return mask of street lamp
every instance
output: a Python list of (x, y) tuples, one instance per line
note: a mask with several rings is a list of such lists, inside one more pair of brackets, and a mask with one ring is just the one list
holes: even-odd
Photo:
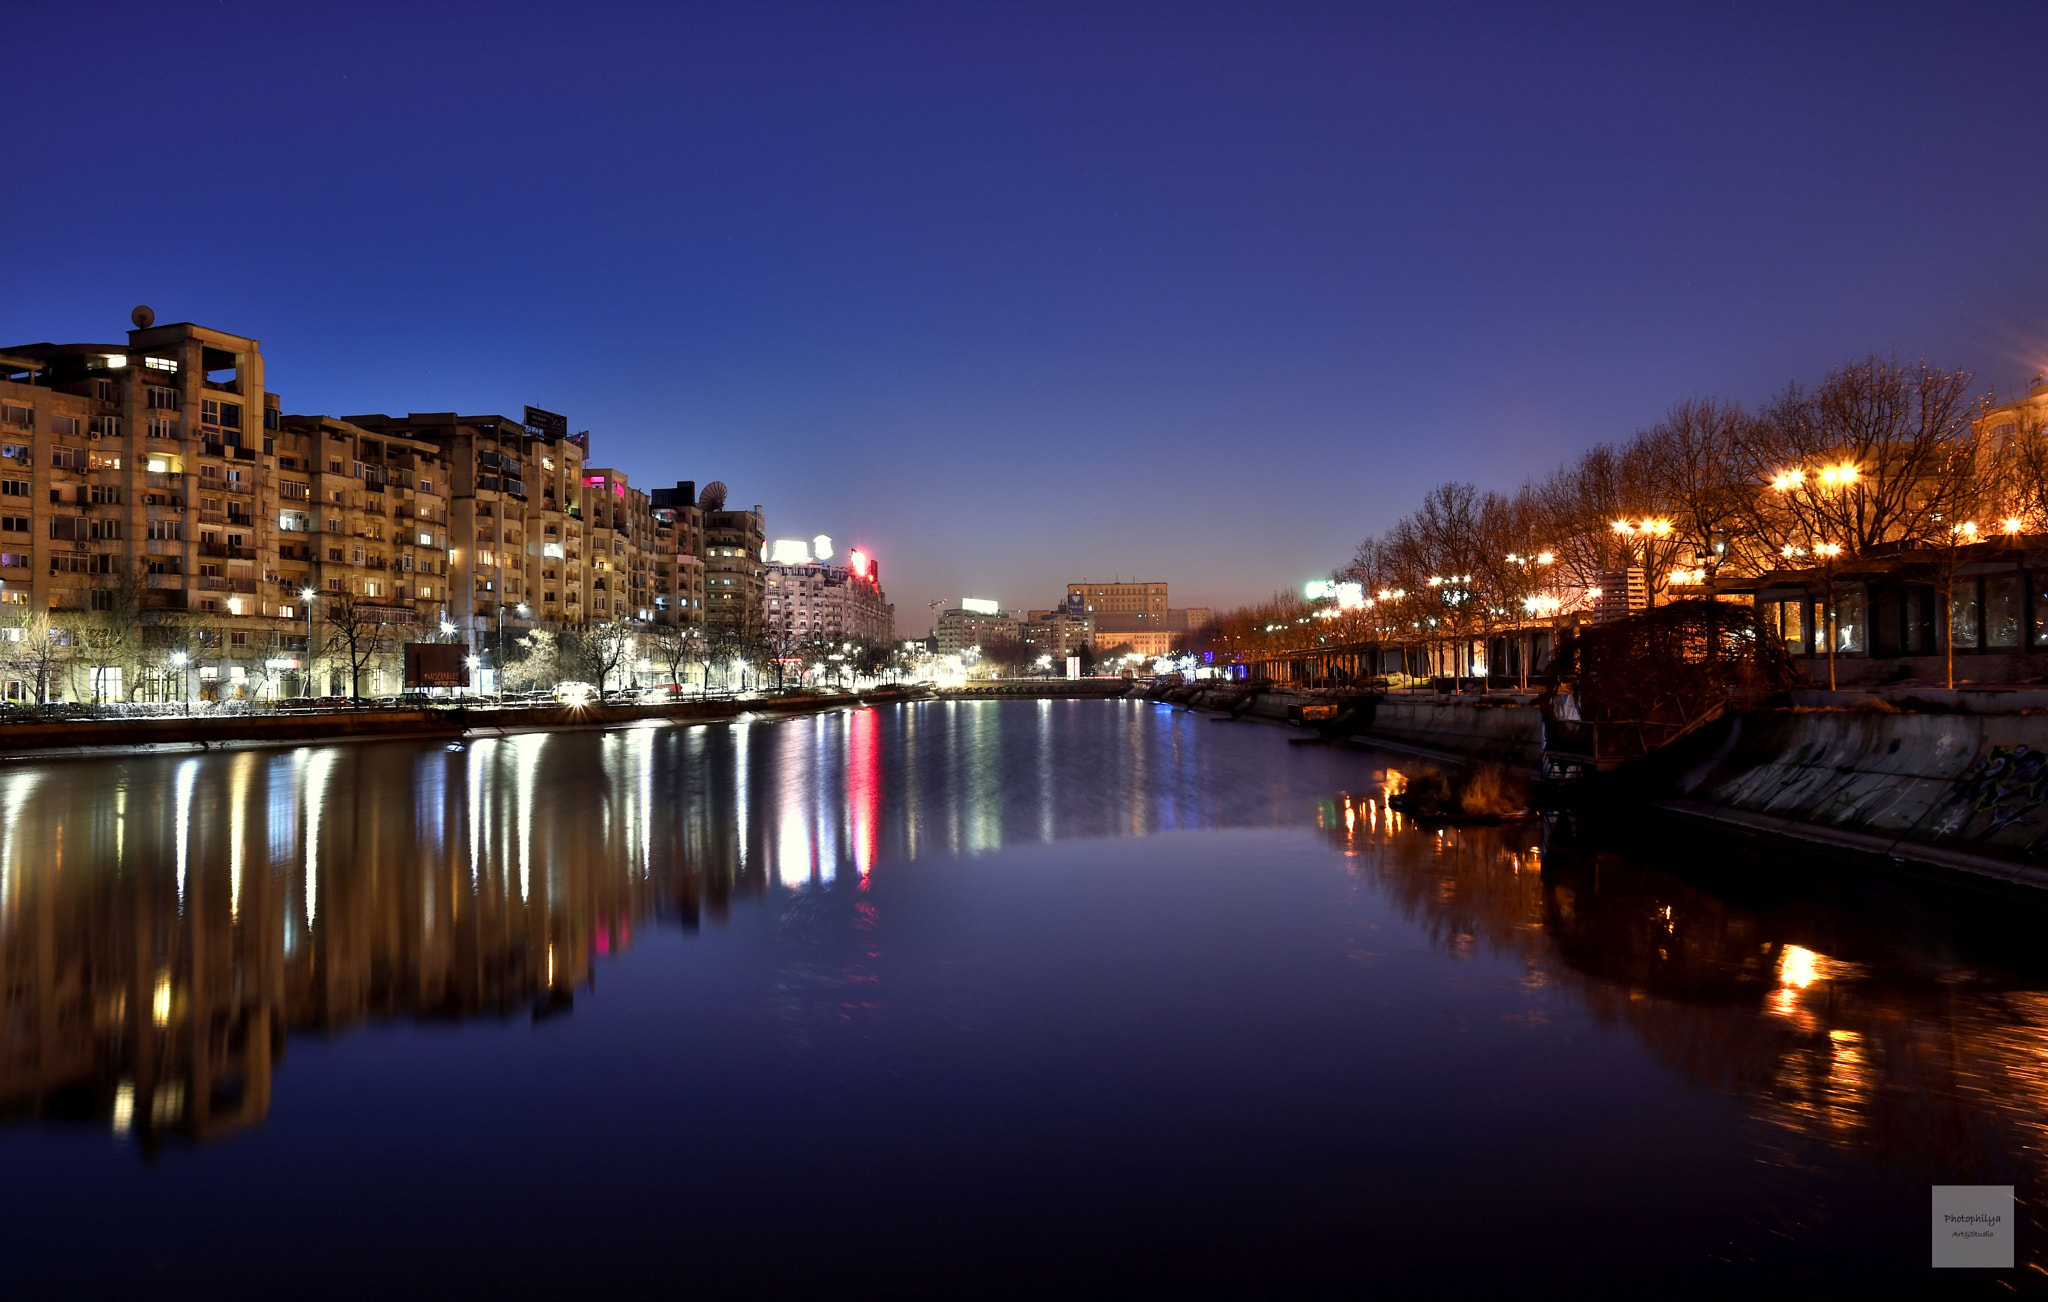
[(308, 633), (304, 664), (305, 696), (311, 698), (313, 694), (314, 614), (314, 602), (317, 595), (313, 588), (302, 588), (299, 595), (306, 608), (307, 627)]
[[(503, 674), (503, 640), (505, 605), (501, 598), (497, 606), (496, 646), (494, 671), (498, 679), (494, 685), (498, 691), (504, 691)], [(516, 607), (522, 620), (530, 616), (530, 608), (526, 602), (519, 602)]]
[(189, 680), (185, 672), (189, 657), (187, 653), (181, 650), (172, 653), (170, 659), (173, 666), (178, 670), (180, 681), (181, 703), (185, 713), (189, 714)]

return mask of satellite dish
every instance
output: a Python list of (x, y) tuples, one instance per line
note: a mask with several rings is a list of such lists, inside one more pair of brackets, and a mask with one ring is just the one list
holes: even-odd
[(699, 508), (706, 510), (720, 510), (724, 507), (727, 495), (727, 486), (721, 481), (712, 481), (706, 484), (699, 497)]
[(828, 535), (821, 534), (814, 537), (812, 541), (812, 552), (819, 561), (829, 560), (833, 554), (832, 541)]
[(152, 309), (146, 305), (137, 305), (131, 313), (131, 320), (137, 329), (147, 329), (154, 323), (154, 314)]

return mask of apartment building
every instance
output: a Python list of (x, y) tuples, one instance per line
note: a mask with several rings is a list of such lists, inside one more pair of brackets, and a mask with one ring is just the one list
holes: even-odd
[(1053, 609), (1028, 611), (1020, 626), (1019, 637), (1027, 645), (1062, 662), (1069, 656), (1079, 654), (1085, 648), (1092, 648), (1095, 628), (1093, 617), (1085, 614), (1074, 614), (1066, 605)]
[(698, 501), (703, 521), (704, 559), (704, 621), (707, 632), (752, 639), (764, 630), (766, 568), (763, 553), (766, 543), (765, 519), (760, 505), (745, 511), (725, 507), (725, 485), (715, 482), (706, 486)]
[(894, 641), (893, 608), (886, 600), (880, 584), (878, 563), (856, 548), (843, 566), (817, 560), (801, 563), (770, 564), (765, 568), (764, 627), (785, 641), (865, 641), (884, 644)]
[(652, 520), (656, 547), (652, 570), (657, 622), (702, 625), (705, 598), (703, 512), (698, 508), (695, 481), (679, 481), (673, 488), (652, 490), (649, 496), (649, 514)]
[(585, 469), (583, 507), (588, 555), (588, 611), (591, 618), (652, 622), (655, 614), (652, 566), (656, 555), (654, 523), (647, 493), (631, 487), (626, 473), (612, 468)]
[(463, 416), (452, 413), (412, 413), (401, 419), (378, 414), (346, 418), (363, 429), (434, 444), (440, 449), (448, 470), (449, 619), (480, 646), (542, 622), (576, 625), (589, 619), (585, 542), (586, 523), (580, 506), (588, 438), (540, 431), (503, 415)]
[[(319, 634), (324, 603), (347, 599), (364, 618), (396, 628), (400, 639), (435, 636), (450, 610), (449, 467), (439, 444), (394, 433), (375, 433), (331, 416), (283, 416), (274, 435), (277, 544), (275, 561), (264, 577), (280, 619), (304, 619)], [(396, 664), (376, 666), (361, 690), (374, 693), (398, 689)], [(319, 690), (338, 693), (350, 690), (340, 669), (331, 667)]]
[[(725, 510), (723, 486), (711, 484), (700, 502), (690, 481), (646, 495), (615, 468), (588, 469), (588, 433), (569, 435), (563, 418), (528, 407), (524, 417), (435, 413), (287, 416), (266, 383), (260, 341), (186, 322), (159, 326), (140, 308), (124, 343), (33, 343), (0, 349), (0, 640), (21, 640), (29, 623), (48, 618), (66, 681), (24, 683), (18, 667), (0, 672), (0, 695), (153, 700), (349, 691), (348, 683), (312, 664), (331, 637), (326, 612), (341, 601), (389, 629), (388, 642), (440, 636), (444, 622), (470, 644), (487, 649), (537, 623), (576, 626), (601, 616), (643, 623), (702, 622), (715, 597), (724, 627), (751, 634), (761, 631), (763, 513)], [(367, 694), (398, 691), (400, 668), (395, 653), (354, 686)]]
[(958, 654), (994, 643), (1018, 640), (1020, 623), (1009, 613), (979, 611), (962, 608), (949, 608), (939, 612), (935, 632), (937, 653), (941, 655)]
[[(172, 699), (198, 683), (260, 686), (299, 669), (304, 635), (283, 622), (297, 616), (299, 603), (280, 592), (274, 442), (280, 404), (266, 389), (259, 341), (186, 323), (158, 326), (140, 309), (124, 344), (26, 344), (0, 349), (0, 612), (47, 614), (57, 642), (74, 649), (97, 637), (108, 642), (107, 664), (93, 666), (91, 687), (50, 685), (60, 694)], [(25, 686), (11, 677), (6, 690), (19, 697)], [(115, 640), (136, 642), (114, 653)]]

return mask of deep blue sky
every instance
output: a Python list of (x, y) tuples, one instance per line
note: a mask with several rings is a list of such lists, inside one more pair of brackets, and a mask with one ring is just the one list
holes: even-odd
[(261, 5), (7, 5), (9, 102), (0, 342), (120, 338), (131, 305), (258, 337), (288, 411), (561, 410), (640, 485), (720, 478), (786, 537), (825, 532), (876, 551), (905, 633), (922, 630), (928, 600), (972, 594), (1039, 606), (1080, 575), (1168, 579), (1176, 605), (1240, 602), (1328, 569), (1444, 477), (1509, 488), (1592, 442), (1626, 435), (1693, 393), (1754, 400), (1872, 349), (1968, 367), (2007, 392), (2048, 362), (2048, 99), (2027, 61), (2048, 35), (2048, 5), (1622, 5), (1547, 16), (1534, 6), (1098, 4), (726, 7)]

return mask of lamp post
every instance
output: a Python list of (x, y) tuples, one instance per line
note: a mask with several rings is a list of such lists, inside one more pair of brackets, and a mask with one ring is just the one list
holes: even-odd
[(172, 653), (170, 659), (173, 666), (178, 672), (180, 683), (180, 691), (182, 712), (189, 715), (189, 680), (185, 671), (189, 660), (187, 653), (181, 650)]
[[(502, 599), (498, 603), (496, 612), (497, 618), (496, 643), (494, 671), (497, 680), (494, 687), (500, 692), (504, 691), (503, 670), (504, 665), (503, 642), (505, 604)], [(530, 608), (526, 602), (517, 603), (518, 613), (523, 620), (530, 615)]]
[(1830, 692), (1836, 690), (1835, 656), (1837, 637), (1837, 619), (1834, 583), (1835, 561), (1843, 551), (1839, 544), (1830, 542), (1817, 545), (1813, 550), (1824, 562), (1823, 570), (1826, 593), (1825, 607), (1827, 614), (1825, 634), (1827, 645)]
[(314, 640), (314, 602), (317, 595), (313, 589), (306, 587), (299, 594), (306, 608), (308, 637), (303, 666), (303, 675), (305, 682), (305, 696), (310, 699), (314, 694), (313, 688)]

